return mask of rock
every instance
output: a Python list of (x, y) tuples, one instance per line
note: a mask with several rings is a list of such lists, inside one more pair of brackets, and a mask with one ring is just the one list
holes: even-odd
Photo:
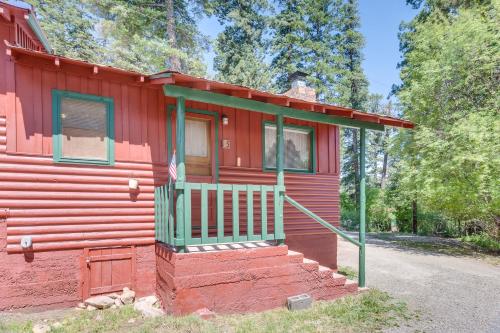
[(137, 302), (141, 302), (146, 303), (152, 306), (158, 302), (158, 298), (154, 295), (150, 295), (150, 296), (143, 297), (137, 300)]
[(109, 308), (112, 309), (117, 309), (118, 307), (114, 304)]
[(77, 306), (78, 308), (85, 309), (86, 307), (85, 303), (81, 302), (79, 302)]
[(134, 302), (135, 296), (135, 292), (126, 287), (124, 289), (123, 287), (123, 292), (121, 296), (120, 295), (120, 300), (121, 300), (123, 304), (131, 304)]
[(114, 300), (110, 297), (106, 296), (97, 296), (89, 298), (88, 299), (84, 301), (86, 305), (90, 305), (99, 309), (105, 309), (110, 307), (114, 304)]
[(120, 298), (118, 298), (114, 300), (114, 306), (117, 307), (121, 307), (123, 304)]
[(115, 299), (120, 298), (120, 294), (116, 293), (112, 293), (107, 295), (105, 295), (113, 299)]
[(135, 318), (132, 318), (128, 320), (128, 323), (135, 323), (136, 319), (135, 321)]
[(93, 311), (98, 309), (97, 308), (91, 305), (89, 305), (85, 308), (89, 311)]
[(152, 299), (150, 299), (148, 303), (148, 301), (139, 301), (139, 300), (135, 303), (134, 304), (134, 310), (138, 311), (139, 312), (145, 317), (156, 317), (161, 316), (164, 314), (162, 310), (154, 307), (151, 303)]
[(211, 311), (207, 308), (203, 308), (196, 311), (195, 314), (199, 316), (200, 318), (205, 320), (214, 318), (216, 315), (215, 313)]
[(51, 327), (48, 324), (44, 323), (38, 323), (33, 326), (33, 333), (47, 333), (51, 331)]

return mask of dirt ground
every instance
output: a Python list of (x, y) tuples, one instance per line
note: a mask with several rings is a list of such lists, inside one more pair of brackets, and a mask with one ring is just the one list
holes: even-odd
[[(475, 255), (467, 255), (461, 248), (457, 251), (449, 250), (453, 243), (445, 239), (414, 236), (378, 237), (380, 236), (367, 236), (366, 263), (366, 279), (368, 287), (374, 287), (388, 292), (393, 296), (407, 302), (410, 308), (418, 313), (418, 318), (403, 326), (389, 331), (392, 332), (487, 332), (496, 333), (500, 332), (500, 266), (494, 264), (495, 260)], [(358, 249), (347, 241), (339, 241), (339, 266), (358, 267)]]

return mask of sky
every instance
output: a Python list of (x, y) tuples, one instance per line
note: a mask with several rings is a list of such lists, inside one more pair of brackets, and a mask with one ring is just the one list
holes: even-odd
[[(397, 36), (399, 25), (402, 21), (409, 21), (416, 15), (417, 11), (406, 5), (406, 0), (360, 0), (361, 33), (364, 35), (365, 41), (363, 67), (369, 83), (369, 89), (371, 93), (377, 93), (382, 94), (385, 98), (389, 94), (392, 84), (397, 84), (400, 82), (397, 64), (400, 60), (399, 44)], [(213, 41), (219, 32), (223, 29), (215, 18), (205, 18), (199, 21), (199, 28), (201, 32), (208, 35)], [(205, 60), (208, 65), (209, 76), (213, 74), (213, 60), (214, 54), (212, 50), (205, 55)]]

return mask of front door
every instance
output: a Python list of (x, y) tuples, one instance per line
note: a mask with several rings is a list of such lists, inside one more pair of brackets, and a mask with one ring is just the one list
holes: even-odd
[[(215, 160), (217, 152), (217, 141), (216, 120), (215, 116), (204, 114), (187, 112), (185, 122), (185, 154), (186, 176), (187, 182), (200, 183), (216, 183), (216, 165)], [(191, 209), (193, 237), (200, 237), (201, 229), (201, 195), (200, 191), (192, 191)], [(215, 233), (215, 207), (216, 197), (214, 191), (209, 191), (208, 202), (209, 234)]]

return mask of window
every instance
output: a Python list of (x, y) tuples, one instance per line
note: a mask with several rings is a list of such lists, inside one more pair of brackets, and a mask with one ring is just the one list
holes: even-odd
[(210, 120), (197, 118), (186, 118), (185, 125), (185, 141), (186, 169), (186, 173), (189, 175), (202, 175), (207, 176), (211, 175), (210, 136)]
[(114, 163), (113, 109), (113, 103), (112, 99), (98, 96), (82, 94), (64, 91), (53, 90), (53, 130), (54, 160), (57, 162), (80, 163), (111, 165)]
[[(314, 158), (315, 154), (314, 147), (314, 131), (313, 127), (294, 126), (289, 125), (284, 127), (284, 170), (304, 172), (314, 172)], [(264, 169), (276, 169), (276, 124), (266, 123), (264, 125)]]

